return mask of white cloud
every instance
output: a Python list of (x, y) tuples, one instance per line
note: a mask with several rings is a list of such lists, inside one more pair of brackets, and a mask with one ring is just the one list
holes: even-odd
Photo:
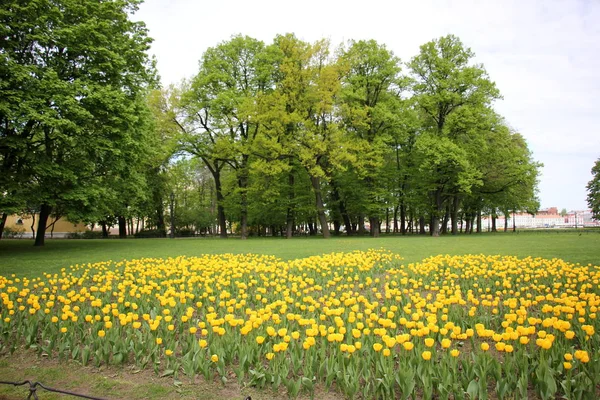
[(545, 164), (540, 187), (541, 206), (574, 209), (585, 209), (585, 188), (593, 163), (600, 155), (600, 115), (597, 111), (600, 97), (600, 2), (593, 0), (447, 0), (399, 1), (373, 0), (369, 1), (309, 0), (298, 2), (267, 0), (226, 0), (211, 2), (188, 0), (147, 0), (141, 7), (135, 18), (145, 21), (154, 40), (152, 51), (157, 57), (159, 71), (165, 84), (175, 83), (197, 72), (198, 61), (206, 49), (239, 33), (269, 42), (277, 34), (292, 32), (304, 40), (313, 41), (324, 37), (336, 44), (349, 39), (374, 39), (384, 44), (405, 62), (418, 53), (420, 44), (449, 33), (455, 34), (476, 53), (476, 62), (482, 63), (505, 97), (495, 107), (528, 141), (536, 159)]

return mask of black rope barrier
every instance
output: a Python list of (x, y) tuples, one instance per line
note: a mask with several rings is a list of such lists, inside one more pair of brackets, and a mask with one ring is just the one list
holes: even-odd
[(80, 394), (64, 390), (56, 389), (45, 386), (39, 382), (34, 382), (27, 380), (21, 382), (0, 381), (0, 384), (3, 384), (17, 386), (21, 386), (29, 384), (29, 394), (27, 399), (32, 399), (39, 400), (37, 395), (37, 391), (38, 387), (39, 387), (47, 391), (76, 397), (81, 398), (93, 400), (106, 400), (106, 399), (90, 396)]
[[(27, 380), (21, 382), (1, 381), (0, 380), (0, 384), (10, 385), (17, 386), (21, 386), (29, 384), (29, 394), (27, 399), (32, 399), (39, 400), (37, 394), (37, 388), (39, 387), (47, 391), (76, 397), (81, 398), (93, 400), (106, 400), (106, 399), (85, 395), (67, 391), (65, 390), (56, 389), (44, 386), (41, 382), (34, 382)], [(250, 396), (249, 396), (244, 399), (247, 400), (252, 400)]]

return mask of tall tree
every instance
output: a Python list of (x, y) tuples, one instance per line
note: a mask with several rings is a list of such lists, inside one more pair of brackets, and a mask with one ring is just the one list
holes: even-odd
[[(413, 58), (409, 64), (415, 81), (413, 88), (416, 102), (425, 115), (424, 122), (424, 127), (440, 138), (445, 137), (454, 142), (453, 133), (448, 131), (447, 123), (450, 116), (462, 108), (467, 107), (478, 109), (489, 107), (492, 101), (500, 96), (494, 84), (489, 78), (482, 65), (471, 65), (470, 62), (475, 54), (469, 49), (464, 47), (462, 43), (456, 36), (449, 35), (427, 43), (420, 47), (420, 54)], [(432, 207), (431, 224), (431, 233), (434, 237), (439, 235), (440, 221), (449, 196), (443, 196), (449, 185), (443, 170), (438, 171), (432, 173), (440, 175), (438, 181), (431, 187), (430, 194)], [(460, 183), (455, 187), (465, 189)]]
[[(213, 174), (217, 187), (217, 196), (221, 204), (224, 200), (220, 180), (220, 173), (226, 164), (236, 172), (241, 218), (241, 239), (247, 238), (247, 221), (248, 211), (247, 192), (249, 184), (249, 169), (252, 144), (258, 133), (260, 125), (256, 122), (257, 116), (256, 110), (258, 98), (266, 91), (270, 89), (271, 64), (266, 56), (264, 42), (245, 36), (235, 36), (230, 40), (207, 50), (203, 56), (199, 73), (194, 77), (190, 91), (184, 96), (188, 110), (188, 123), (192, 121), (194, 132), (187, 136), (187, 148), (195, 155), (201, 158)], [(219, 213), (220, 224), (224, 224), (224, 211)]]
[(384, 163), (384, 155), (386, 151), (386, 144), (390, 139), (390, 135), (396, 121), (395, 113), (400, 93), (404, 82), (400, 74), (401, 68), (400, 61), (389, 49), (373, 40), (350, 42), (349, 47), (341, 52), (340, 59), (347, 72), (343, 80), (342, 96), (340, 109), (346, 130), (352, 137), (355, 148), (360, 156), (357, 160), (360, 178), (365, 188), (366, 193), (364, 209), (369, 219), (372, 236), (378, 237), (382, 211), (385, 207), (381, 190), (385, 186), (379, 183)]
[(588, 192), (587, 200), (588, 206), (592, 211), (593, 217), (598, 220), (600, 217), (600, 158), (595, 163), (591, 171), (593, 178), (589, 182), (586, 187)]
[[(55, 206), (70, 208), (84, 207), (101, 197), (97, 193), (103, 185), (101, 177), (120, 163), (123, 149), (132, 142), (138, 117), (136, 108), (148, 82), (152, 80), (151, 64), (146, 54), (150, 41), (143, 23), (129, 21), (129, 14), (135, 11), (140, 1), (134, 0), (106, 1), (43, 0), (34, 2), (11, 0), (3, 3), (0, 13), (0, 79), (0, 137), (2, 137), (1, 160), (11, 174), (21, 177), (19, 184), (24, 186), (28, 196), (39, 204), (40, 213), (35, 245), (43, 245), (48, 217)], [(16, 194), (15, 184), (2, 180), (1, 193)]]

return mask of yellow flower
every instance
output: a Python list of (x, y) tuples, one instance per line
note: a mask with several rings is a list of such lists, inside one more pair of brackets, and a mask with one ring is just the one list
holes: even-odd
[(454, 357), (458, 357), (460, 353), (459, 350), (455, 349), (454, 349), (450, 351), (451, 356)]
[(412, 342), (408, 341), (402, 344), (405, 350), (409, 351), (413, 349), (414, 348), (414, 344)]
[(373, 345), (373, 349), (377, 352), (381, 351), (381, 350), (383, 347), (384, 346), (380, 343), (374, 343)]
[(391, 352), (390, 349), (386, 348), (387, 349), (384, 349), (382, 353), (383, 355), (383, 356), (387, 357), (390, 356)]
[(211, 360), (214, 364), (215, 363), (219, 361), (219, 359), (218, 355), (214, 354), (211, 356)]
[(563, 364), (565, 370), (568, 370), (572, 368), (572, 364), (570, 362), (566, 361)]
[(256, 339), (257, 344), (259, 344), (259, 345), (263, 343), (265, 339), (263, 336), (257, 336)]
[(570, 340), (571, 339), (573, 339), (575, 335), (575, 332), (570, 330), (569, 330), (565, 332), (565, 337)]
[(162, 338), (158, 337), (157, 339), (156, 337), (156, 343), (157, 345), (161, 345), (163, 342)]
[(61, 327), (60, 331), (62, 332), (60, 333), (65, 333), (67, 332), (67, 328), (65, 327)]
[(446, 349), (450, 347), (451, 345), (451, 340), (446, 338), (444, 338), (443, 340), (442, 338), (441, 344), (442, 348)]
[(173, 353), (173, 351), (169, 349), (165, 350), (165, 355), (167, 356), (171, 356)]
[(521, 336), (519, 340), (520, 343), (524, 345), (528, 344), (529, 342), (529, 338), (526, 336)]
[(273, 359), (274, 357), (274, 353), (267, 353), (265, 356), (269, 361)]
[(573, 355), (571, 353), (568, 353), (564, 354), (564, 359), (567, 361), (571, 361), (573, 359)]
[(430, 351), (424, 351), (422, 354), (422, 358), (427, 361), (430, 360), (432, 355)]
[(505, 352), (510, 353), (512, 353), (514, 351), (514, 347), (512, 345), (508, 344), (505, 347)]
[(105, 331), (103, 330), (99, 330), (97, 334), (99, 338), (100, 336), (101, 338), (105, 336)]
[(432, 347), (435, 343), (434, 339), (432, 338), (426, 338), (424, 341), (426, 346), (428, 347)]
[(482, 344), (481, 342), (480, 348), (484, 351), (488, 351), (489, 349), (489, 344), (487, 342), (483, 342)]

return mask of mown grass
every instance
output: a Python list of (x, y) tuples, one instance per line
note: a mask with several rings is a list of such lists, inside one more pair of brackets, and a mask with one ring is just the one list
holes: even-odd
[[(474, 253), (511, 255), (526, 257), (560, 258), (574, 263), (600, 265), (600, 233), (592, 231), (536, 231), (530, 232), (450, 236), (435, 238), (427, 236), (386, 236), (376, 239), (365, 237), (342, 237), (325, 240), (321, 238), (296, 238), (289, 240), (278, 238), (254, 238), (244, 241), (234, 238), (223, 240), (215, 238), (175, 239), (48, 240), (44, 248), (34, 248), (31, 240), (0, 240), (0, 275), (37, 276), (43, 272), (55, 273), (71, 265), (109, 260), (133, 259), (147, 257), (170, 257), (220, 253), (244, 253), (271, 254), (286, 260), (333, 252), (384, 248), (402, 256), (405, 263), (412, 263), (437, 254), (461, 255)], [(230, 383), (224, 388), (216, 382), (206, 382), (199, 379), (175, 385), (172, 378), (161, 378), (148, 371), (137, 372), (125, 367), (111, 367), (105, 370), (82, 366), (75, 362), (60, 366), (56, 361), (36, 357), (30, 351), (21, 350), (11, 356), (5, 354), (0, 360), (0, 375), (6, 380), (34, 379), (50, 386), (101, 397), (116, 398), (173, 399), (193, 398), (197, 399), (240, 398), (250, 395), (254, 398), (280, 399), (286, 396), (282, 393), (276, 394), (269, 391), (257, 391)], [(27, 389), (1, 385), (0, 399), (26, 398)], [(320, 391), (318, 397), (324, 399), (338, 398), (339, 394)], [(44, 392), (44, 398), (53, 399), (63, 397)]]
[(215, 238), (167, 239), (47, 240), (46, 246), (39, 248), (33, 247), (31, 240), (0, 240), (0, 275), (36, 276), (44, 272), (55, 272), (70, 265), (111, 260), (133, 259), (147, 257), (158, 257), (197, 256), (203, 254), (228, 253), (239, 254), (243, 253), (270, 254), (286, 260), (333, 252), (374, 249), (383, 248), (403, 256), (405, 263), (417, 262), (429, 256), (440, 254), (460, 255), (467, 254), (494, 254), (551, 258), (560, 258), (570, 262), (596, 265), (600, 264), (600, 232), (583, 231), (558, 231), (461, 235), (435, 238), (427, 236), (384, 236), (376, 239), (367, 237), (338, 237), (325, 240), (319, 237), (286, 239), (280, 238), (254, 238), (244, 241), (234, 237), (226, 240)]

